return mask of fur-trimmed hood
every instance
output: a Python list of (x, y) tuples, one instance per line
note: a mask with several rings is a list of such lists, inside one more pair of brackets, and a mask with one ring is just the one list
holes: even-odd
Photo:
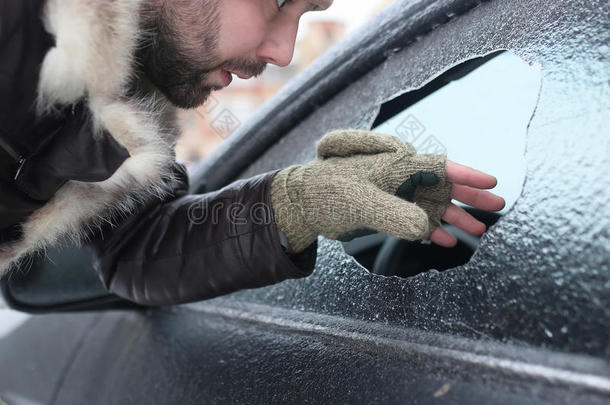
[(6, 273), (12, 264), (31, 252), (43, 250), (65, 238), (78, 242), (94, 227), (133, 212), (138, 202), (154, 195), (164, 194), (172, 180), (171, 169), (174, 162), (173, 145), (177, 132), (174, 123), (174, 110), (160, 93), (154, 91), (145, 97), (137, 99), (127, 96), (127, 90), (134, 73), (134, 55), (141, 39), (140, 20), (142, 0), (47, 0), (42, 16), (46, 29), (55, 39), (55, 45), (46, 53), (40, 72), (36, 108), (39, 115), (51, 114), (58, 108), (84, 101), (92, 116), (93, 138), (101, 137), (104, 132), (113, 137), (130, 155), (109, 179), (99, 182), (68, 181), (43, 206), (32, 213), (22, 225), (22, 236), (19, 240), (0, 245), (0, 275)]

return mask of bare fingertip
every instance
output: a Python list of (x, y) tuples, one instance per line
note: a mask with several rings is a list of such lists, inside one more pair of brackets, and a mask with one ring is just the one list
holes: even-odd
[(500, 197), (501, 201), (501, 205), (499, 209), (498, 210), (498, 211), (504, 209), (506, 205), (506, 202), (504, 198)]
[(497, 178), (493, 176), (489, 175), (490, 177), (489, 182), (486, 186), (485, 188), (490, 189), (492, 189), (497, 186), (498, 182)]

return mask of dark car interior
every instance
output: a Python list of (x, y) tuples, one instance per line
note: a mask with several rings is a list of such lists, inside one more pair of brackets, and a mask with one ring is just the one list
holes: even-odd
[[(346, 253), (352, 256), (363, 266), (373, 273), (386, 276), (411, 277), (430, 270), (442, 271), (460, 266), (468, 262), (477, 248), (480, 238), (462, 231), (454, 226), (443, 223), (443, 228), (457, 238), (458, 242), (453, 249), (446, 249), (434, 244), (428, 244), (403, 240), (390, 236), (377, 233), (361, 237), (348, 242), (342, 242)], [(489, 227), (495, 224), (500, 219), (500, 214), (471, 208), (465, 208), (469, 213)]]

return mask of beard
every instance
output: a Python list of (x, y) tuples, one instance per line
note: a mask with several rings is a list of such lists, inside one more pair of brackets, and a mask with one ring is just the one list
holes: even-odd
[(163, 93), (174, 106), (186, 109), (195, 108), (205, 103), (212, 92), (224, 87), (211, 83), (209, 79), (210, 73), (221, 69), (229, 71), (238, 71), (251, 76), (259, 76), (265, 69), (266, 63), (262, 61), (239, 58), (223, 60), (218, 56), (218, 34), (220, 30), (218, 7), (221, 0), (203, 0), (194, 2), (190, 0), (173, 0), (170, 7), (161, 5), (154, 1), (145, 3), (143, 11), (143, 30), (146, 34), (136, 56), (136, 62), (139, 67), (136, 76), (145, 75), (147, 80)]

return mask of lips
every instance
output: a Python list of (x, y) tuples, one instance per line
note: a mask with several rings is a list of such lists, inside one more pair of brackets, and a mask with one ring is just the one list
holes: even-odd
[(233, 78), (231, 73), (225, 70), (221, 70), (222, 77), (223, 81), (223, 86), (226, 87), (232, 82)]
[(240, 79), (244, 79), (246, 80), (252, 78), (252, 75), (242, 73), (238, 71), (227, 71), (230, 73), (240, 78)]
[(253, 76), (249, 75), (243, 74), (239, 72), (231, 72), (234, 73), (236, 75), (241, 79), (249, 79)]

